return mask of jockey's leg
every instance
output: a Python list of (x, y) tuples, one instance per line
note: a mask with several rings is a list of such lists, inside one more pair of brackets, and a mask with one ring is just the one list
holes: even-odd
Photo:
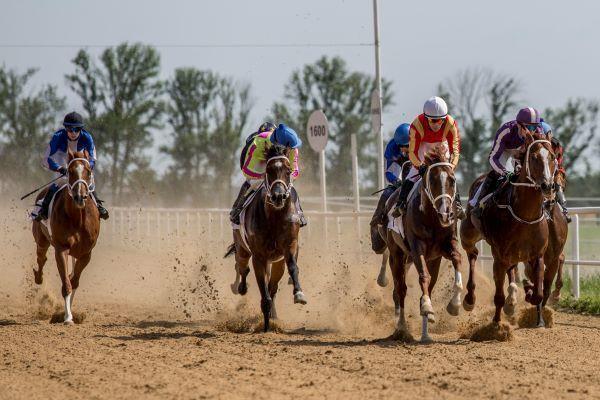
[(561, 185), (557, 184), (557, 189), (556, 198), (558, 202), (561, 207), (567, 221), (569, 223), (571, 222), (571, 218), (569, 214), (568, 215), (568, 210), (566, 206), (566, 199), (564, 193), (563, 188)]
[(300, 227), (303, 227), (307, 225), (307, 221), (300, 203), (299, 196), (295, 188), (296, 187), (292, 187), (292, 192), (294, 197), (293, 199), (295, 204), (297, 215), (298, 213)]
[(490, 171), (482, 184), (481, 189), (478, 190), (475, 196), (472, 200), (473, 209), (471, 213), (480, 219), (484, 207), (480, 203), (479, 199), (484, 197), (495, 189), (499, 178), (499, 174), (494, 171)]
[(230, 212), (230, 221), (235, 224), (240, 225), (239, 217), (242, 210), (243, 206), (246, 196), (245, 196), (247, 192), (251, 185), (247, 180), (242, 185), (235, 201)]
[(107, 220), (109, 217), (109, 213), (107, 209), (102, 205), (104, 201), (100, 199), (97, 193), (97, 189), (90, 193), (93, 195), (96, 202), (99, 213), (101, 219)]
[(396, 218), (403, 214), (406, 210), (407, 206), (407, 199), (410, 192), (414, 186), (415, 182), (419, 177), (417, 169), (413, 166), (407, 177), (402, 181), (402, 183), (398, 199), (396, 205), (396, 207), (392, 215)]
[(377, 204), (377, 206), (371, 221), (370, 224), (372, 226), (383, 225), (385, 218), (385, 211), (386, 202), (396, 189), (398, 184), (389, 185), (382, 193)]
[(55, 184), (51, 184), (42, 202), (39, 210), (36, 215), (32, 215), (35, 221), (41, 221), (48, 218), (48, 214), (50, 203), (54, 195), (57, 191), (59, 187)]
[(463, 220), (467, 217), (466, 216), (460, 197), (458, 186), (456, 186), (455, 198), (454, 200), (456, 207), (456, 215), (458, 219)]

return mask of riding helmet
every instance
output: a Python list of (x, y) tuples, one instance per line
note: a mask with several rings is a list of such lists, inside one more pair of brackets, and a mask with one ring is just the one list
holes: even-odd
[(65, 116), (64, 118), (63, 125), (66, 127), (80, 127), (80, 128), (84, 126), (84, 124), (82, 116), (78, 113), (74, 111)]
[(397, 146), (408, 146), (409, 144), (409, 136), (410, 124), (406, 123), (403, 123), (396, 128), (394, 135), (394, 140)]
[(294, 149), (298, 148), (302, 146), (302, 142), (295, 131), (291, 128), (284, 124), (280, 124), (270, 136), (270, 141), (275, 144), (279, 144), (279, 145)]

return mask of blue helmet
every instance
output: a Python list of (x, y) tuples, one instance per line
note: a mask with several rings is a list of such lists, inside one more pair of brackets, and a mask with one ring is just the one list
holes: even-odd
[(406, 123), (403, 123), (396, 128), (394, 135), (394, 139), (395, 143), (399, 146), (408, 146), (409, 144), (409, 136), (410, 124)]
[(298, 135), (295, 131), (284, 124), (279, 124), (279, 125), (270, 136), (270, 140), (272, 143), (294, 149), (302, 147), (302, 142)]
[(552, 132), (552, 128), (549, 124), (542, 120), (541, 125), (544, 134), (547, 135)]

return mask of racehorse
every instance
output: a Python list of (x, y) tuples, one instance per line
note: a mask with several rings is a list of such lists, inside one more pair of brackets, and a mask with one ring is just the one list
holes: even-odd
[[(501, 319), (501, 308), (508, 315), (512, 315), (515, 311), (517, 287), (513, 276), (518, 262), (531, 263), (531, 271), (529, 275), (533, 282), (532, 287), (526, 290), (526, 300), (537, 307), (538, 315), (538, 326), (543, 326), (542, 307), (544, 284), (544, 258), (549, 242), (549, 225), (544, 210), (544, 203), (553, 195), (555, 167), (555, 157), (550, 143), (543, 135), (535, 133), (526, 135), (523, 149), (518, 156), (521, 166), (515, 182), (506, 182), (489, 199), (483, 210), (480, 220), (471, 214), (472, 208), (469, 204), (466, 220), (461, 224), (460, 232), (462, 245), (469, 257), (469, 277), (463, 305), (466, 311), (471, 311), (475, 303), (475, 292), (474, 272), (478, 251), (475, 245), (479, 240), (484, 239), (490, 244), (494, 260), (493, 271), (496, 289), (494, 299), (496, 309), (493, 321), (499, 323)], [(472, 198), (484, 178), (482, 175), (471, 185), (470, 198)], [(507, 302), (504, 291), (505, 274), (509, 277), (508, 298)], [(552, 253), (549, 257), (554, 258), (556, 254)], [(551, 283), (547, 286), (549, 291)]]
[(261, 308), (264, 319), (264, 332), (268, 331), (270, 318), (277, 318), (274, 302), (280, 280), (284, 273), (284, 264), (286, 264), (293, 285), (294, 303), (306, 304), (307, 301), (299, 283), (297, 261), (299, 249), (298, 242), (300, 224), (296, 208), (296, 193), (292, 185), (289, 157), (289, 149), (278, 145), (272, 145), (266, 152), (266, 170), (263, 183), (246, 207), (241, 217), (241, 227), (233, 232), (234, 243), (230, 245), (225, 257), (235, 253), (236, 273), (242, 277), (238, 287), (238, 293), (244, 296), (247, 292), (247, 276), (250, 270), (249, 265), (250, 257), (252, 259), (255, 275), (261, 296)]
[[(81, 274), (90, 261), (92, 251), (99, 235), (100, 225), (99, 212), (90, 195), (93, 185), (93, 176), (87, 151), (74, 153), (68, 150), (67, 183), (63, 185), (55, 195), (52, 208), (49, 212), (48, 229), (40, 222), (34, 221), (32, 228), (33, 235), (37, 246), (37, 258), (38, 270), (33, 270), (36, 284), (41, 284), (43, 280), (43, 268), (47, 260), (46, 253), (51, 244), (54, 248), (57, 267), (62, 283), (62, 294), (65, 306), (64, 319), (64, 324), (73, 324), (73, 318), (71, 310), (75, 292), (78, 287)], [(72, 273), (68, 275), (68, 265), (67, 260), (69, 255), (76, 260)], [(41, 192), (37, 200), (41, 199), (45, 193)]]
[[(389, 282), (386, 273), (389, 256), (389, 252), (386, 241), (387, 231), (387, 214), (382, 225), (371, 225), (370, 230), (371, 228), (372, 247), (376, 254), (382, 254), (382, 259), (378, 275), (377, 282), (380, 287), (386, 287)], [(412, 163), (407, 160), (402, 164), (401, 168), (400, 181), (404, 180), (410, 171)], [(387, 200), (386, 205), (390, 202), (396, 201), (399, 191), (399, 186)], [(395, 301), (397, 303), (396, 298)]]
[(447, 311), (452, 315), (457, 316), (461, 305), (462, 281), (460, 269), (461, 265), (461, 255), (459, 251), (457, 235), (457, 223), (454, 200), (456, 191), (456, 182), (452, 165), (448, 160), (448, 149), (443, 145), (438, 145), (430, 150), (425, 156), (425, 163), (428, 168), (413, 195), (409, 195), (407, 210), (402, 220), (403, 237), (391, 228), (387, 230), (387, 243), (390, 254), (390, 264), (394, 281), (394, 292), (399, 302), (398, 331), (407, 328), (404, 310), (404, 302), (407, 290), (406, 273), (411, 261), (417, 268), (422, 295), (420, 299), (420, 313), (422, 317), (422, 329), (421, 342), (431, 342), (428, 330), (428, 322), (435, 322), (435, 316), (430, 297), (437, 280), (442, 257), (450, 260), (455, 270), (455, 280), (452, 298), (447, 306)]

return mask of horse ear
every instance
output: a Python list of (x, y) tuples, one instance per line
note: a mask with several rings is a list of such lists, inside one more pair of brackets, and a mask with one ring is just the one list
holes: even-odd
[(84, 151), (84, 155), (85, 159), (89, 160), (90, 156), (89, 157), (89, 153), (87, 149), (85, 150)]

